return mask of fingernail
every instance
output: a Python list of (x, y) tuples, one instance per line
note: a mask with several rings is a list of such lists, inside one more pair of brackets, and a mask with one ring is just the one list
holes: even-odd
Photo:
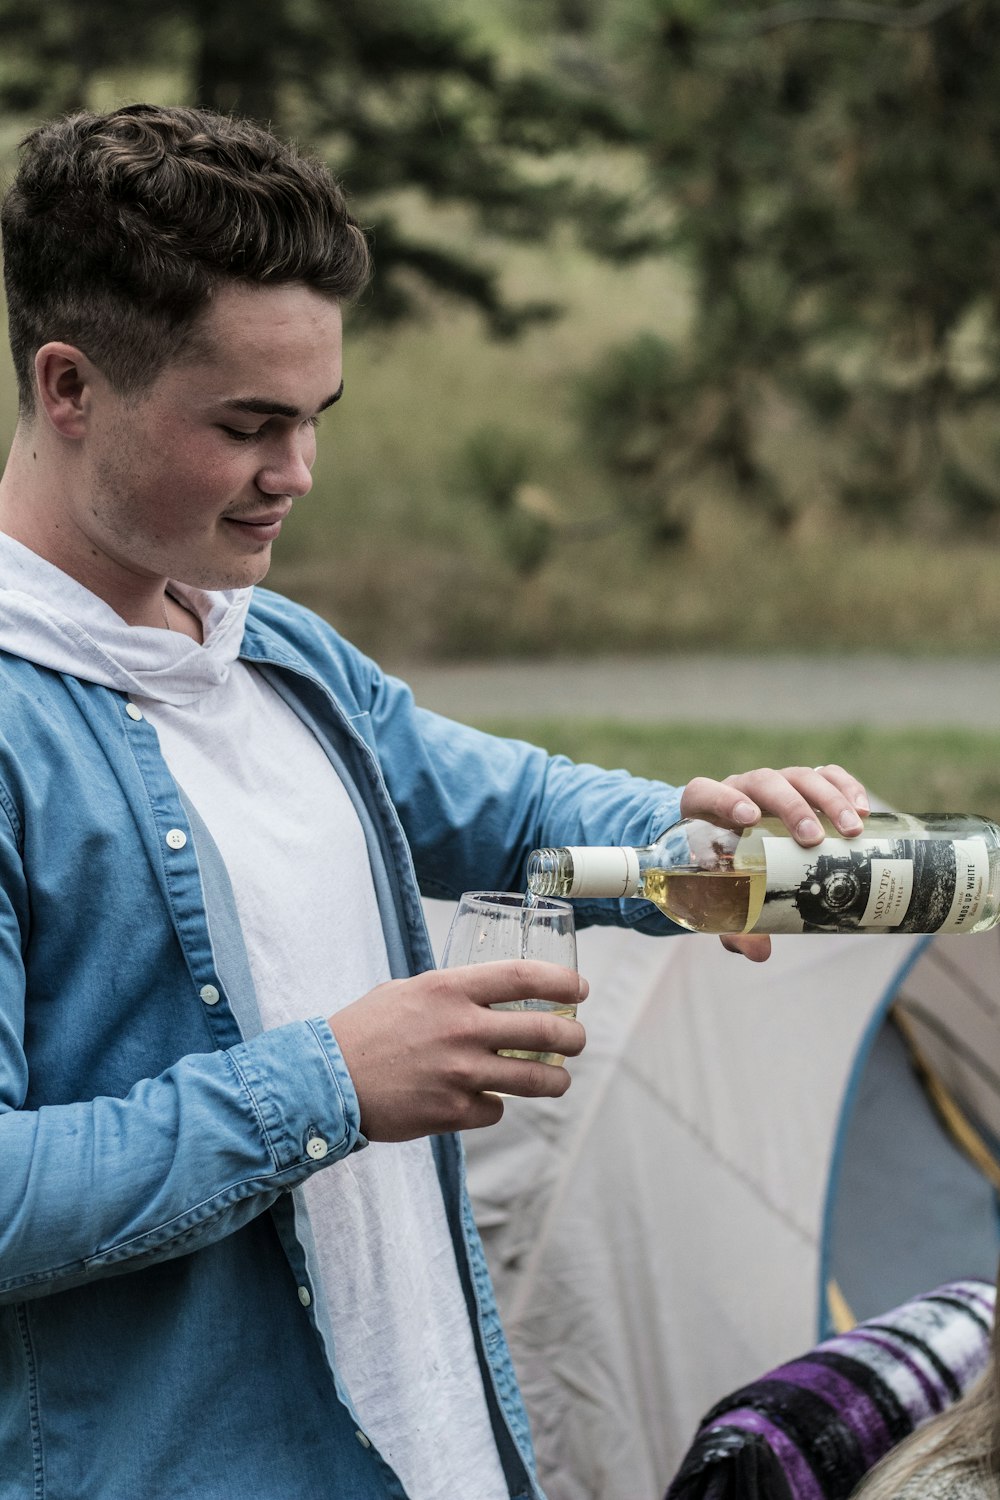
[(855, 799), (855, 805), (858, 810), (862, 812), (870, 812), (870, 802), (866, 795), (860, 793)]
[(841, 832), (848, 834), (860, 832), (863, 826), (861, 819), (853, 811), (846, 810), (839, 815), (837, 821), (837, 825)]
[(759, 815), (759, 810), (752, 802), (744, 801), (737, 804), (733, 811), (733, 817), (734, 821), (745, 823), (755, 821)]
[(580, 976), (578, 983), (578, 989), (577, 994), (580, 1001), (585, 1000), (589, 994), (589, 983)]
[(796, 838), (802, 842), (807, 842), (817, 840), (822, 837), (822, 829), (815, 819), (807, 817), (801, 820), (796, 830)]

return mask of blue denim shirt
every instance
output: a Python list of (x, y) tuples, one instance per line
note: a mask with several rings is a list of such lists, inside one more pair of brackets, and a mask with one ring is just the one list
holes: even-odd
[[(365, 1435), (341, 1383), (316, 1305), (309, 1227), (291, 1188), (364, 1144), (353, 1083), (324, 1017), (261, 1032), (236, 909), (218, 850), (165, 767), (154, 730), (120, 694), (0, 653), (0, 1500), (126, 1500), (162, 1496), (218, 1500), (405, 1500), (399, 1480)], [(419, 896), (455, 897), (466, 888), (521, 888), (525, 855), (536, 843), (645, 843), (679, 814), (676, 789), (570, 763), (518, 742), (493, 739), (414, 707), (411, 694), (306, 610), (258, 589), (247, 623), (241, 657), (258, 666), (317, 735), (348, 789), (364, 826), (394, 976), (433, 966)], [(499, 1451), (512, 1497), (538, 1497), (528, 1429), (464, 1185), (461, 1143), (441, 1135), (434, 1151)], [(643, 903), (589, 902), (580, 921), (626, 921), (659, 932), (669, 924)], [(308, 1144), (319, 1136), (329, 1148), (317, 1160)]]

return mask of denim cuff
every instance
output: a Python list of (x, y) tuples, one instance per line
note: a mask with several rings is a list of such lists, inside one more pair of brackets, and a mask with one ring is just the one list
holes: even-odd
[(326, 1019), (316, 1018), (275, 1028), (229, 1050), (229, 1056), (246, 1086), (277, 1170), (319, 1168), (368, 1144), (360, 1129), (360, 1107), (350, 1075)]

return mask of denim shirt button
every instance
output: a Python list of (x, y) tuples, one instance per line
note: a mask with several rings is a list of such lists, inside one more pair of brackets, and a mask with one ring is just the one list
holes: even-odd
[(129, 718), (137, 722), (143, 719), (142, 711), (132, 702), (130, 701), (125, 704), (125, 711)]
[(165, 841), (170, 848), (174, 850), (180, 850), (186, 845), (187, 837), (183, 831), (175, 828), (168, 831), (165, 837)]
[(314, 1160), (318, 1161), (324, 1159), (328, 1153), (329, 1147), (327, 1142), (322, 1136), (314, 1135), (308, 1141), (306, 1147), (307, 1154)]
[(297, 1293), (299, 1301), (304, 1308), (308, 1308), (311, 1304), (312, 1300), (310, 1292), (306, 1286), (302, 1285), (297, 1288)]
[(371, 1440), (360, 1430), (355, 1430), (355, 1436), (359, 1443), (365, 1448), (371, 1448)]
[(213, 984), (206, 984), (199, 991), (200, 997), (206, 1005), (215, 1005), (220, 1000), (220, 992)]

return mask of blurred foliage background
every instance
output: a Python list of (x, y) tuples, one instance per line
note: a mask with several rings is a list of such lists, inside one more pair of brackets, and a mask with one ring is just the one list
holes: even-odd
[[(8, 173), (22, 133), (53, 112), (149, 99), (206, 104), (251, 115), (317, 149), (342, 177), (374, 244), (377, 279), (348, 325), (347, 400), (324, 418), (314, 491), (287, 526), (271, 581), (320, 611), (381, 659), (693, 648), (994, 652), (1000, 618), (993, 551), (1000, 532), (1000, 194), (1000, 7), (992, 0), (792, 0), (492, 0), (253, 0), (0, 0), (0, 153)], [(13, 381), (5, 364), (0, 381), (0, 437), (14, 427)]]

